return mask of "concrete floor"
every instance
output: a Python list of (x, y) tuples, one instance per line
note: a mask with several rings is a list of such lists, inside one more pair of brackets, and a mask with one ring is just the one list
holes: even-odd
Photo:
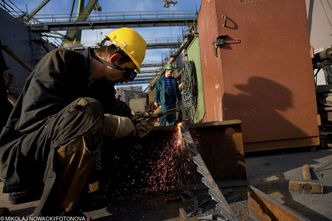
[(321, 177), (324, 187), (324, 194), (311, 194), (297, 193), (288, 191), (288, 180), (292, 179), (299, 180), (303, 180), (302, 175), (302, 164), (308, 164), (312, 167), (317, 168), (332, 162), (332, 149), (328, 150), (311, 151), (292, 153), (283, 153), (275, 155), (252, 157), (246, 158), (247, 177), (250, 184), (253, 185), (265, 193), (269, 194), (284, 203), (291, 208), (295, 210), (311, 220), (324, 221), (332, 220), (332, 164), (320, 172)]
[[(321, 178), (324, 185), (324, 194), (312, 194), (294, 193), (288, 191), (288, 179), (302, 179), (302, 165), (306, 163), (313, 167), (323, 166), (328, 163), (332, 162), (332, 149), (328, 150), (311, 151), (291, 153), (287, 152), (270, 155), (250, 157), (246, 158), (246, 162), (248, 182), (264, 192), (274, 197), (311, 220), (324, 221), (332, 220), (332, 165), (326, 168), (320, 172)], [(38, 201), (17, 205), (12, 205), (8, 203), (6, 194), (0, 193), (0, 204), (9, 208), (13, 215), (25, 216), (31, 214)], [(112, 220), (112, 211), (108, 208), (104, 208), (99, 210), (86, 213), (90, 216), (98, 220)], [(0, 188), (2, 188), (2, 183), (0, 183)], [(168, 220), (177, 220), (175, 219), (165, 219)], [(155, 213), (159, 212), (154, 209)], [(118, 220), (122, 219), (114, 219)]]

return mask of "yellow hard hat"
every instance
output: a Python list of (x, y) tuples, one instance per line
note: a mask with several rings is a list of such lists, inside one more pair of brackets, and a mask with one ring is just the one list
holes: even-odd
[(137, 70), (140, 71), (141, 64), (143, 61), (145, 57), (146, 47), (146, 43), (142, 36), (137, 32), (133, 29), (125, 27), (117, 29), (105, 35), (114, 43), (129, 56), (136, 66)]

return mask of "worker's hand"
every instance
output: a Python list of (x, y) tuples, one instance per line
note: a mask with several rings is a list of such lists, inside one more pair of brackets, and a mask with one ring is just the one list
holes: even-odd
[(153, 114), (157, 115), (161, 113), (162, 113), (161, 106), (159, 106), (154, 110)]
[(155, 101), (154, 104), (155, 108), (158, 108), (159, 105), (157, 101)]
[(130, 118), (114, 115), (108, 114), (104, 114), (104, 128), (103, 133), (104, 131), (104, 136), (111, 137), (115, 139), (128, 136), (134, 136), (136, 133), (135, 125), (133, 123)]
[(145, 136), (150, 133), (150, 132), (153, 128), (157, 117), (156, 116), (154, 113), (150, 113), (146, 112), (142, 113), (141, 112), (137, 112), (133, 117), (133, 121), (135, 125), (136, 129), (136, 136), (140, 137), (141, 138)]
[(156, 119), (155, 118), (151, 118), (145, 117), (147, 118), (142, 118), (142, 119), (136, 122), (135, 121), (136, 132), (136, 136), (140, 137), (141, 138), (149, 134), (152, 129), (153, 129)]

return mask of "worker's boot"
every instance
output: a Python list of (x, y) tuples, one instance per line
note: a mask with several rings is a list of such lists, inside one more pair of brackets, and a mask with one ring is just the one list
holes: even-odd
[(12, 192), (8, 194), (8, 199), (11, 204), (19, 204), (31, 201), (29, 199), (28, 193), (25, 191), (21, 191), (23, 192)]
[(40, 191), (42, 190), (31, 190), (33, 191), (29, 191), (13, 192), (9, 193), (8, 198), (8, 199), (11, 204), (20, 204), (37, 200), (39, 199), (42, 192)]
[[(88, 149), (85, 137), (80, 136), (66, 144), (62, 145), (57, 149), (56, 154), (58, 161), (58, 166), (62, 168), (62, 171), (58, 171), (56, 175), (57, 179), (53, 186), (47, 201), (37, 207), (34, 212), (34, 216), (49, 215), (67, 215), (76, 212), (77, 204), (84, 187), (99, 151), (99, 149), (94, 150)], [(46, 183), (45, 186), (49, 186)]]
[[(72, 143), (62, 146), (57, 150), (58, 156), (62, 164), (66, 168), (61, 175), (62, 178), (59, 184), (60, 189), (59, 192), (60, 196), (58, 205), (65, 209), (66, 212), (70, 212), (76, 208), (76, 204), (82, 192), (95, 161), (99, 153), (99, 151), (94, 152), (89, 150), (86, 144), (84, 137), (80, 137), (73, 141)], [(68, 149), (73, 149), (73, 152), (68, 151)], [(66, 186), (67, 189), (64, 189), (63, 186)]]

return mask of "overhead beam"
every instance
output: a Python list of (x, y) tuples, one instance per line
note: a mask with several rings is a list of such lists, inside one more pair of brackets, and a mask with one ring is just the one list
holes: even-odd
[[(162, 49), (175, 48), (179, 48), (177, 47), (181, 46), (181, 42), (177, 41), (179, 42), (163, 42), (153, 43), (147, 42), (147, 49)], [(93, 47), (89, 47), (91, 48), (95, 48), (95, 46), (91, 46)]]
[(69, 21), (68, 17), (63, 15), (50, 15), (41, 17), (37, 17), (39, 23), (33, 23), (29, 24), (30, 30), (37, 32), (47, 32), (51, 31), (72, 30), (97, 29), (117, 28), (125, 26), (128, 27), (157, 27), (180, 26), (185, 26), (194, 24), (197, 20), (197, 13), (190, 11), (171, 11), (167, 12), (134, 12), (112, 13), (106, 13), (98, 15), (91, 15), (87, 20), (83, 21), (81, 20)]
[(164, 65), (161, 63), (143, 63), (141, 66), (141, 68), (145, 68), (156, 67), (161, 67)]
[(125, 82), (127, 83), (116, 84), (116, 86), (125, 86), (129, 85), (144, 84), (149, 84), (150, 81), (148, 80), (133, 80), (135, 81)]
[(192, 25), (196, 21), (192, 19), (187, 19), (159, 20), (149, 19), (151, 20), (139, 21), (135, 20), (117, 21), (101, 21), (91, 22), (87, 21), (79, 22), (74, 22), (68, 23), (70, 22), (52, 23), (46, 23), (35, 25), (30, 25), (30, 29), (35, 32), (48, 32), (53, 31), (74, 30), (101, 29), (120, 28), (125, 26), (133, 28), (140, 27), (158, 27), (181, 26)]
[(168, 42), (162, 43), (163, 42), (159, 43), (148, 43), (147, 45), (147, 49), (157, 49), (172, 48), (176, 48), (180, 46), (181, 44), (181, 42)]
[[(147, 42), (147, 49), (160, 49), (175, 48), (179, 48), (177, 47), (181, 46), (181, 42), (167, 42), (151, 43)], [(91, 48), (95, 48), (95, 46), (91, 46), (93, 47), (89, 47)]]
[(147, 74), (148, 75), (152, 75), (156, 73), (157, 71), (157, 69), (152, 69), (154, 70), (141, 70), (141, 71), (139, 75)]

